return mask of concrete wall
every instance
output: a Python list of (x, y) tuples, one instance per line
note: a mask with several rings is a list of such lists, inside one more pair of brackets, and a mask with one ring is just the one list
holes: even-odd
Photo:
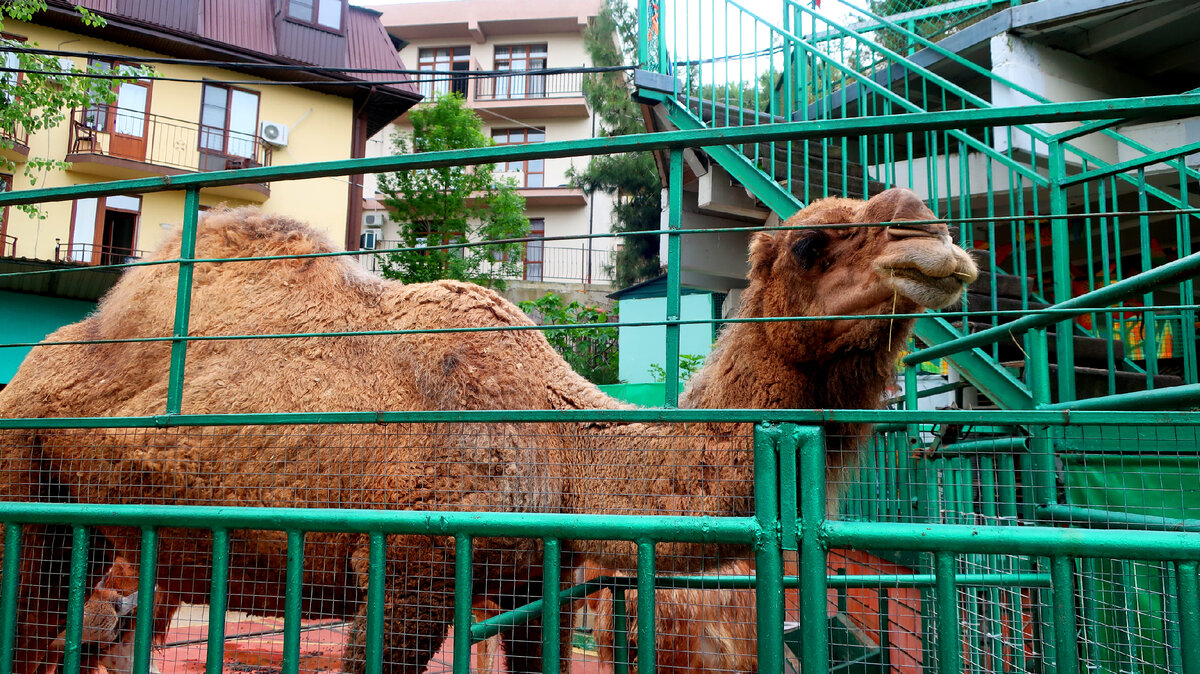
[[(291, 126), (288, 147), (274, 150), (273, 165), (348, 158), (350, 154), (353, 109), (351, 100), (289, 86), (259, 86), (248, 84), (241, 87), (259, 92), (259, 121), (275, 121)], [(349, 193), (347, 181), (341, 177), (272, 183), (270, 197), (260, 205), (266, 212), (288, 214), (312, 223), (340, 244), (344, 240)], [(71, 237), (72, 201), (44, 205), (45, 220), (32, 219), (15, 209), (10, 210), (8, 233), (18, 237), (17, 256), (53, 259), (56, 238), (66, 244)], [(180, 124), (195, 127), (199, 122), (202, 86), (197, 81), (179, 82), (155, 80), (150, 87), (150, 114), (178, 119)], [(10, 20), (5, 22), (5, 31), (47, 46), (66, 44), (74, 51), (127, 54), (132, 58), (161, 55), (60, 30)], [(183, 193), (160, 193), (143, 196), (135, 246), (139, 250), (153, 249), (163, 237), (167, 227), (182, 221)], [(68, 151), (69, 122), (30, 136), (30, 157), (63, 158)], [(154, 66), (159, 75), (179, 78), (251, 81), (257, 78), (226, 70), (162, 64)], [(36, 187), (57, 187), (116, 179), (118, 175), (101, 177), (70, 170), (38, 173)], [(201, 192), (201, 204), (211, 206), (224, 202), (235, 205), (243, 202)], [(14, 170), (14, 190), (31, 188), (30, 180), (23, 175), (24, 164)], [(74, 59), (77, 66), (85, 67), (85, 59)], [(196, 150), (189, 143), (181, 151)]]

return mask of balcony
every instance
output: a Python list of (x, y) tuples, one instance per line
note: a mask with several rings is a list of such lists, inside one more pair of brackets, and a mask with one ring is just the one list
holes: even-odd
[[(66, 160), (72, 164), (71, 171), (113, 179), (120, 179), (202, 172), (271, 165), (271, 150), (254, 135), (111, 106), (95, 106), (72, 111)], [(205, 188), (204, 192), (246, 201), (264, 202), (270, 193), (268, 185), (249, 183), (229, 186)]]
[(55, 247), (55, 262), (67, 262), (91, 265), (106, 265), (125, 264), (139, 260), (149, 252), (135, 249), (130, 247), (76, 243), (69, 244), (60, 242)]
[(15, 134), (0, 131), (0, 154), (3, 158), (15, 163), (21, 163), (26, 161), (29, 154), (28, 133), (23, 129)]
[(17, 236), (7, 235), (0, 236), (0, 257), (15, 257), (16, 255)]
[[(525, 257), (522, 273), (508, 278), (514, 280), (541, 282), (596, 284), (612, 284), (613, 278), (614, 251), (576, 248), (543, 247), (539, 242), (526, 243)], [(365, 254), (358, 257), (366, 270), (376, 273), (382, 273), (382, 266), (374, 254)], [(404, 248), (403, 242), (393, 240), (380, 240), (377, 244), (377, 249)]]
[(465, 95), (469, 106), (479, 111), (491, 111), (507, 117), (526, 115), (547, 118), (587, 118), (590, 112), (582, 92), (583, 75), (579, 73), (561, 73), (539, 74), (526, 71), (519, 74), (468, 78), (463, 71), (433, 73), (451, 78), (450, 80), (423, 84), (420, 91), (428, 99), (437, 94), (452, 91)]

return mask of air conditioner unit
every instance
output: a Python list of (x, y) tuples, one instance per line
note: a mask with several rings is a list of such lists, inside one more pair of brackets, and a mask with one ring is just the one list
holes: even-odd
[(375, 226), (379, 224), (378, 220), (379, 216), (375, 214), (366, 214), (364, 217), (364, 225), (369, 226)]
[(264, 121), (260, 123), (260, 137), (264, 142), (277, 147), (283, 147), (287, 145), (288, 139), (288, 127), (283, 124), (274, 122)]
[(365, 250), (373, 250), (377, 248), (378, 230), (366, 230), (361, 233), (360, 238), (360, 249)]

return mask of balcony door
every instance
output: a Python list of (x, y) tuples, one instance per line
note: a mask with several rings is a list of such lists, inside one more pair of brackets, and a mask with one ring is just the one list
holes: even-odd
[[(138, 80), (118, 84), (115, 104), (111, 106), (99, 105), (89, 109), (84, 122), (87, 126), (100, 132), (109, 134), (108, 155), (138, 161), (145, 161), (147, 156), (147, 140), (149, 133), (149, 110), (151, 94), (151, 82), (147, 80)], [(93, 59), (91, 65), (120, 74), (135, 72), (135, 66), (130, 64)]]
[(103, 199), (80, 199), (75, 202), (71, 236), (67, 258), (71, 261), (97, 265), (121, 264), (139, 256), (135, 247), (141, 202), (141, 197), (121, 196), (111, 196)]
[(223, 170), (229, 168), (242, 168), (259, 164), (257, 153), (259, 146), (257, 135), (259, 107), (259, 96), (256, 92), (225, 86), (204, 84), (202, 99), (200, 140), (200, 171)]
[(517, 74), (497, 77), (495, 84), (495, 99), (523, 98), (540, 98), (546, 95), (546, 76), (526, 71), (543, 70), (547, 68), (547, 44), (519, 45), (499, 46), (495, 47), (495, 71), (525, 71)]

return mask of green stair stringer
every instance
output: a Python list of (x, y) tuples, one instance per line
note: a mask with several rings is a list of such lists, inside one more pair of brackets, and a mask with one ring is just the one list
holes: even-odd
[[(1036, 409), (1029, 389), (1006, 369), (981, 350), (977, 348), (945, 356), (945, 360), (969, 382), (1001, 408), (1009, 410)], [(933, 315), (917, 319), (914, 328), (914, 337), (929, 345), (939, 344), (952, 341), (962, 336), (946, 319)]]
[[(772, 179), (743, 154), (732, 147), (727, 145), (704, 147), (706, 153), (783, 220), (802, 208), (804, 204)], [(641, 90), (638, 94), (640, 98), (654, 100), (661, 103), (668, 119), (678, 130), (695, 130), (708, 128), (705, 123), (685, 108), (672, 96), (657, 91)]]

